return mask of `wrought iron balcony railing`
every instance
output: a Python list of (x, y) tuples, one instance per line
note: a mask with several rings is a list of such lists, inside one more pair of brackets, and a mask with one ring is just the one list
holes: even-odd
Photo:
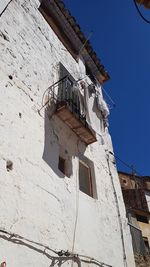
[(86, 116), (82, 114), (81, 113), (79, 97), (77, 92), (78, 91), (74, 89), (74, 85), (73, 83), (69, 78), (69, 76), (66, 76), (60, 80), (49, 88), (49, 92), (48, 92), (50, 101), (52, 99), (53, 99), (56, 105), (56, 109), (55, 114), (57, 114), (59, 118), (65, 122), (81, 139), (83, 141), (87, 144), (88, 144), (92, 143), (96, 141), (96, 139), (88, 124), (86, 120)]

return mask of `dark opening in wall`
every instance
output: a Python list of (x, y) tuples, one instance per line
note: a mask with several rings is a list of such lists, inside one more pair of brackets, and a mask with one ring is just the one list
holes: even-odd
[(144, 216), (136, 214), (137, 221), (143, 222), (148, 224), (149, 222), (148, 217), (146, 216)]
[(64, 175), (65, 173), (65, 159), (59, 156), (58, 168)]
[(12, 80), (13, 79), (12, 75), (7, 76), (10, 77), (8, 78)]
[(13, 162), (9, 160), (7, 160), (6, 163), (6, 167), (7, 171), (9, 171), (13, 170)]
[(123, 184), (127, 185), (125, 184), (127, 184), (127, 180), (124, 179), (122, 180)]

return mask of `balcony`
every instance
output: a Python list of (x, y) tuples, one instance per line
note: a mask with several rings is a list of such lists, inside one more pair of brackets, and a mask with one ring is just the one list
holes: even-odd
[(149, 211), (146, 199), (144, 190), (140, 188), (138, 189), (123, 189), (122, 191), (124, 200), (126, 207), (134, 209), (137, 209), (142, 210), (147, 212)]
[[(95, 136), (91, 130), (88, 124), (87, 125), (86, 116), (81, 115), (79, 98), (77, 94), (73, 89), (73, 84), (71, 80), (70, 80), (68, 76), (66, 76), (58, 82), (52, 86), (50, 87), (49, 94), (49, 99), (53, 98), (55, 103), (56, 103), (56, 107), (55, 114), (68, 126), (72, 129), (72, 131), (76, 133), (83, 142), (87, 145), (97, 141)], [(59, 93), (55, 94), (55, 89), (57, 85), (58, 92)]]

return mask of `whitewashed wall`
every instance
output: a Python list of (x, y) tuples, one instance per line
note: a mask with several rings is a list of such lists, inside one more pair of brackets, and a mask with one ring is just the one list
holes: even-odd
[(9, 4), (10, 0), (1, 0), (0, 3), (0, 14), (4, 11), (8, 4)]
[[(14, 267), (27, 266), (38, 267), (53, 266), (52, 260), (55, 255), (52, 251), (44, 250), (44, 247), (28, 241), (27, 239), (43, 244), (57, 250), (66, 250), (89, 256), (114, 267), (124, 267), (123, 251), (117, 207), (111, 179), (109, 172), (106, 155), (106, 150), (112, 150), (110, 135), (107, 132), (103, 133), (104, 144), (99, 141), (86, 147), (68, 127), (55, 116), (49, 121), (43, 110), (40, 117), (38, 112), (45, 89), (57, 80), (57, 65), (60, 60), (76, 79), (79, 68), (78, 64), (66, 50), (37, 9), (38, 2), (26, 0), (12, 1), (0, 19), (0, 96), (1, 102), (0, 109), (0, 262), (6, 260), (8, 266)], [(78, 158), (83, 154), (94, 162), (98, 199), (91, 198), (78, 190)], [(110, 159), (110, 165), (120, 209), (127, 261), (127, 267), (134, 267), (134, 262), (131, 241), (118, 177), (112, 157)], [(58, 167), (59, 146), (63, 150), (71, 167), (71, 178), (63, 177)], [(6, 171), (6, 160), (12, 160), (14, 170)], [(2, 231), (14, 233), (25, 238), (27, 240), (11, 237)], [(72, 264), (68, 260), (65, 264)]]
[(149, 191), (145, 191), (145, 195), (148, 207), (148, 208), (150, 212), (150, 192)]

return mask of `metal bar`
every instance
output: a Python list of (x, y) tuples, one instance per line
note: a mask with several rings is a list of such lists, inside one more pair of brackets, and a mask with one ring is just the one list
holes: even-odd
[(128, 222), (128, 226), (129, 225), (134, 228), (140, 231), (141, 232), (142, 232), (141, 229)]
[[(73, 92), (72, 87), (73, 89), (73, 84), (70, 84), (70, 80), (68, 76), (69, 75), (66, 75), (58, 81), (49, 87), (49, 93), (48, 91), (49, 97), (49, 101), (51, 97), (58, 103), (63, 101), (67, 105), (70, 110), (82, 123), (85, 127), (87, 127), (86, 116), (83, 117), (80, 112), (80, 103), (78, 95)], [(54, 90), (57, 86), (58, 88), (58, 94), (55, 93)]]
[(47, 89), (49, 89), (54, 86), (58, 84), (64, 80), (69, 76), (67, 75), (65, 76), (56, 82)]

